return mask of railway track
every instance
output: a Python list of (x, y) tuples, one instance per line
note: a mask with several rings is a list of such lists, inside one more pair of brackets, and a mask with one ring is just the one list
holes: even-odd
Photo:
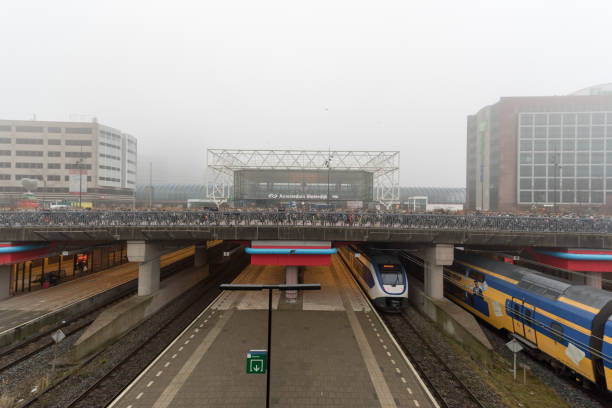
[[(123, 391), (139, 374), (176, 336), (186, 326), (209, 304), (220, 294), (219, 284), (239, 273), (240, 268), (229, 276), (220, 271), (203, 284), (197, 292), (190, 294), (190, 300), (173, 312), (171, 317), (166, 319), (162, 324), (151, 333), (135, 348), (119, 358), (118, 362), (101, 375), (92, 380), (88, 370), (97, 365), (99, 359), (105, 359), (99, 355), (95, 356), (77, 370), (66, 375), (40, 394), (25, 403), (23, 407), (44, 407), (57, 404), (51, 402), (54, 398), (54, 394), (63, 394), (63, 388), (74, 386), (68, 380), (72, 378), (89, 378), (86, 385), (81, 389), (73, 390), (72, 395), (60, 405), (64, 407), (82, 407), (105, 406)], [(87, 374), (81, 375), (82, 371)]]
[(417, 369), (442, 406), (450, 408), (461, 407), (489, 408), (472, 391), (470, 387), (462, 381), (448, 365), (445, 361), (423, 337), (410, 321), (404, 312), (396, 314), (385, 314), (381, 316), (410, 360), (416, 365)]

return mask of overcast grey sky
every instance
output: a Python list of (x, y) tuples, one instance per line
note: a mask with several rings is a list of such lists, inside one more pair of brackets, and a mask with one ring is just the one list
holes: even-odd
[(502, 96), (567, 94), (584, 87), (612, 81), (612, 1), (517, 0), (501, 1), (403, 1), (315, 0), (127, 1), (51, 1), (3, 0), (0, 5), (0, 119), (14, 119), (67, 120), (83, 115), (96, 116), (100, 122), (137, 136), (140, 154), (167, 158), (168, 173), (162, 181), (197, 182), (203, 181), (205, 148), (263, 148), (380, 149), (401, 151), (401, 185), (465, 186), (466, 117)]

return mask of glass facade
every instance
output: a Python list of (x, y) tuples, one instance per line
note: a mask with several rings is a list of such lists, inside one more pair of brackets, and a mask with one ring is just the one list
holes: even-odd
[(536, 113), (518, 113), (518, 141), (517, 182), (519, 204), (604, 204), (606, 192), (612, 192), (612, 112)]

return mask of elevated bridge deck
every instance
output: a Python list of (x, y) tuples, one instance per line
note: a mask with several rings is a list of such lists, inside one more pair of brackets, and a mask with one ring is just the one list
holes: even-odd
[(101, 241), (124, 240), (182, 240), (187, 241), (210, 240), (303, 240), (389, 242), (417, 244), (431, 244), (444, 243), (460, 245), (517, 246), (583, 248), (612, 248), (612, 217), (557, 217), (408, 214), (371, 214), (243, 211), (218, 212), (214, 211), (84, 211), (38, 212), (7, 212), (0, 214), (0, 241), (24, 242), (31, 241)]

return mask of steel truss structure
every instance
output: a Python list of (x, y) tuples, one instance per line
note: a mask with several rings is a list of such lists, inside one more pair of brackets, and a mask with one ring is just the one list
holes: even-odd
[(253, 150), (231, 149), (207, 149), (207, 198), (220, 203), (230, 200), (230, 189), (234, 182), (233, 175), (234, 171), (250, 169), (259, 170), (322, 170), (331, 168), (331, 170), (344, 170), (365, 171), (373, 173), (374, 187), (374, 199), (387, 207), (393, 204), (399, 204), (400, 151), (357, 151), (317, 150)]

